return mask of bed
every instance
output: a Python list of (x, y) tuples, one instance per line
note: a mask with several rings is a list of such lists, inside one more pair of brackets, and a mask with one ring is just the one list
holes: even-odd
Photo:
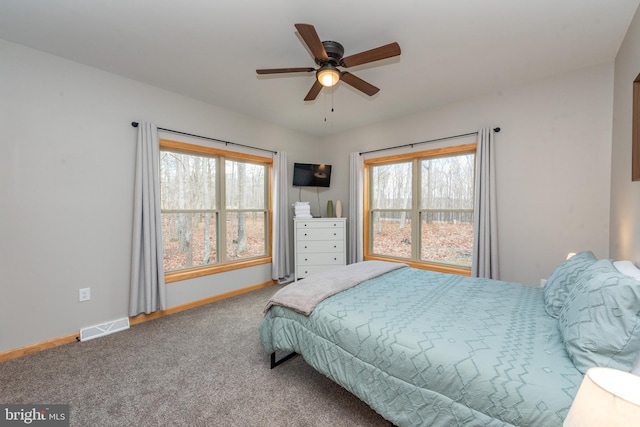
[[(568, 347), (562, 326), (572, 322), (571, 312), (562, 303), (578, 299), (575, 282), (585, 283), (583, 272), (598, 260), (578, 264), (584, 257), (581, 252), (573, 261), (563, 263), (548, 280), (552, 284), (545, 289), (490, 279), (477, 279), (416, 269), (400, 264), (370, 261), (350, 265), (310, 277), (281, 289), (269, 301), (259, 330), (262, 344), (267, 353), (294, 352), (301, 355), (307, 363), (357, 396), (386, 419), (398, 426), (561, 426), (583, 377), (584, 368)], [(624, 364), (615, 357), (595, 363), (616, 367), (624, 366), (638, 351), (629, 348)], [(632, 345), (640, 349), (640, 341)]]

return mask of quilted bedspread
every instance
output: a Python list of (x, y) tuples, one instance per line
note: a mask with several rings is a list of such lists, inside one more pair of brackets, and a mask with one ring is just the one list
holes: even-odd
[(542, 289), (514, 283), (444, 274), (405, 267), (364, 282), (323, 300), (308, 317), (280, 306), (271, 306), (260, 326), (261, 343), (266, 351), (291, 350), (301, 354), (309, 364), (353, 393), (388, 420), (399, 426), (561, 426), (583, 377), (574, 366), (563, 347), (556, 320), (547, 315), (544, 309)]

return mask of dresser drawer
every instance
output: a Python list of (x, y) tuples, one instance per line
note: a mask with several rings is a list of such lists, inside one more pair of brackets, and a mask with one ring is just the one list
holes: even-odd
[(299, 241), (296, 246), (296, 251), (300, 254), (304, 254), (322, 252), (330, 252), (335, 253), (344, 251), (344, 242), (336, 240), (331, 241), (323, 240), (308, 240), (303, 241)]
[(297, 261), (297, 265), (342, 265), (345, 263), (344, 256), (344, 251), (339, 253), (321, 253), (303, 254), (299, 254)]
[(296, 236), (298, 241), (320, 240), (329, 241), (339, 241), (344, 240), (344, 229), (342, 228), (331, 229), (323, 228), (310, 228), (312, 229), (301, 230), (297, 230)]
[(335, 221), (327, 220), (329, 221), (321, 220), (317, 220), (315, 221), (311, 221), (307, 222), (303, 221), (296, 221), (296, 227), (299, 229), (325, 228), (337, 228), (344, 229), (344, 221)]
[(308, 266), (298, 265), (297, 268), (297, 277), (298, 279), (306, 277), (313, 274), (328, 270), (333, 269), (338, 267), (338, 265), (318, 265)]

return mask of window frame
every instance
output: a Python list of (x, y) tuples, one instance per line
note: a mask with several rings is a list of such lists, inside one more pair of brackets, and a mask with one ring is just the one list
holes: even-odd
[[(411, 253), (411, 259), (376, 254), (372, 253), (373, 233), (371, 221), (372, 216), (371, 183), (371, 167), (380, 165), (411, 161), (413, 165), (425, 158), (447, 157), (457, 155), (471, 154), (475, 156), (477, 144), (475, 142), (465, 144), (443, 147), (412, 153), (399, 154), (368, 159), (364, 159), (364, 204), (363, 233), (363, 259), (399, 262), (405, 263), (412, 267), (440, 272), (471, 276), (471, 268), (420, 260), (419, 247), (412, 244)], [(416, 237), (419, 237), (420, 228), (413, 225), (420, 223), (420, 214), (423, 210), (418, 204), (419, 199), (417, 186), (418, 178), (413, 175), (412, 182), (412, 205), (411, 209), (412, 241), (416, 241)], [(419, 168), (413, 168), (415, 172)]]
[[(164, 271), (165, 283), (169, 283), (240, 269), (272, 262), (272, 222), (273, 217), (272, 208), (272, 177), (273, 159), (260, 156), (178, 141), (160, 138), (159, 143), (160, 151), (168, 151), (191, 155), (197, 155), (217, 158), (219, 162), (217, 169), (217, 193), (219, 202), (216, 210), (220, 224), (218, 224), (216, 250), (219, 254), (222, 247), (226, 254), (226, 222), (225, 218), (227, 213), (226, 205), (224, 173), (225, 165), (225, 160), (232, 160), (266, 165), (265, 176), (265, 208), (261, 211), (265, 211), (265, 255), (229, 261), (225, 256), (218, 259), (217, 263), (187, 268), (168, 272)], [(245, 209), (230, 209), (229, 212), (247, 211)]]

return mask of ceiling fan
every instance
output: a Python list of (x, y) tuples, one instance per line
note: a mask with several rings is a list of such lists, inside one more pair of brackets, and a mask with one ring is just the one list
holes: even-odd
[(333, 41), (321, 41), (313, 25), (307, 24), (294, 24), (297, 30), (314, 57), (315, 63), (320, 67), (317, 69), (310, 67), (263, 69), (256, 69), (257, 74), (272, 74), (306, 72), (316, 71), (316, 80), (304, 99), (307, 102), (315, 99), (323, 87), (332, 87), (341, 80), (358, 90), (368, 95), (372, 96), (378, 92), (378, 88), (346, 71), (341, 71), (338, 67), (347, 68), (397, 56), (401, 53), (400, 46), (395, 42), (356, 54), (344, 57), (344, 48), (340, 43)]

